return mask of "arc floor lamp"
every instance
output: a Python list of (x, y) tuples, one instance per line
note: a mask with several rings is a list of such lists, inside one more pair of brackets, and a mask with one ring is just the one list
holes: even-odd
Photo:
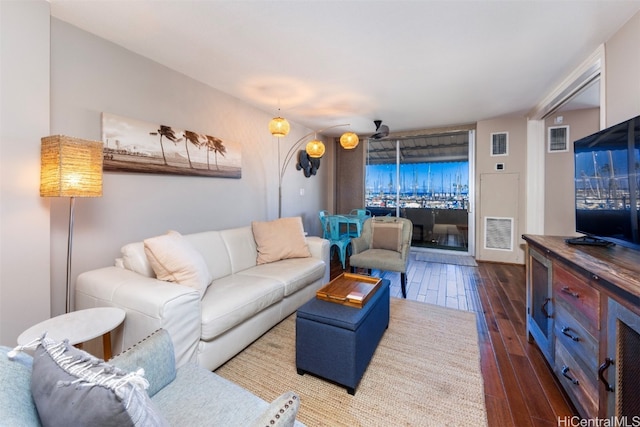
[[(296, 151), (305, 141), (310, 135), (315, 135), (314, 139), (307, 143), (305, 149), (308, 155), (313, 158), (321, 158), (325, 151), (325, 147), (322, 141), (317, 139), (317, 134), (329, 129), (345, 126), (349, 126), (349, 124), (339, 124), (322, 129), (318, 131), (313, 131), (305, 135), (296, 141), (290, 148), (285, 156), (284, 160), (281, 164), (280, 155), (280, 141), (281, 137), (287, 135), (277, 135), (272, 132), (273, 135), (278, 137), (278, 164), (280, 168), (279, 173), (279, 179), (278, 184), (279, 188), (278, 209), (278, 217), (282, 218), (282, 184), (285, 172), (289, 164), (294, 157), (297, 151)], [(348, 138), (353, 138), (358, 139), (356, 134), (350, 132), (348, 133), (354, 136)], [(284, 120), (279, 117), (273, 120), (279, 119)], [(355, 147), (357, 142), (352, 146)]]
[(70, 197), (67, 251), (66, 296), (65, 312), (68, 313), (71, 309), (71, 290), (70, 285), (75, 197), (102, 197), (102, 186), (103, 146), (102, 142), (86, 140), (60, 135), (45, 137), (41, 139), (41, 162), (40, 195), (44, 197)]

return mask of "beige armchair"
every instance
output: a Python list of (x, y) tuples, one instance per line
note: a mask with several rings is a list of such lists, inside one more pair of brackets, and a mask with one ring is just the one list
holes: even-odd
[(351, 239), (352, 249), (352, 254), (349, 259), (352, 272), (357, 268), (374, 269), (397, 272), (401, 273), (401, 282), (402, 294), (406, 299), (406, 275), (413, 230), (413, 225), (410, 219), (386, 216), (370, 218), (364, 222), (361, 237)]

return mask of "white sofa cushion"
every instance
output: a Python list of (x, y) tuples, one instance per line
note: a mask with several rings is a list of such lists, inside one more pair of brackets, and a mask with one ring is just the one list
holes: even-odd
[(220, 231), (207, 231), (203, 232), (185, 235), (185, 237), (201, 254), (204, 259), (209, 270), (214, 280), (232, 274), (231, 261), (227, 249), (227, 245), (223, 239)]
[(268, 278), (284, 284), (284, 297), (288, 296), (307, 286), (310, 283), (323, 278), (325, 271), (325, 263), (319, 258), (295, 258), (283, 260), (276, 263), (262, 264), (243, 271), (237, 274), (248, 276)]
[(281, 282), (263, 277), (240, 275), (232, 275), (215, 280), (207, 290), (201, 302), (201, 315), (202, 319), (201, 330), (201, 339), (205, 341), (211, 340), (226, 331), (252, 317), (266, 308), (282, 300), (284, 296), (284, 287)]
[(158, 279), (177, 283), (197, 289), (202, 296), (211, 282), (212, 277), (202, 256), (181, 234), (175, 231), (170, 231), (166, 234), (144, 240), (145, 253)]
[(225, 243), (231, 264), (232, 273), (236, 273), (256, 265), (256, 259), (257, 249), (252, 230), (250, 226), (240, 228), (228, 229), (220, 231), (221, 236)]
[(153, 269), (146, 256), (143, 242), (136, 242), (125, 245), (121, 248), (122, 260), (124, 268), (135, 272), (147, 277), (156, 277)]

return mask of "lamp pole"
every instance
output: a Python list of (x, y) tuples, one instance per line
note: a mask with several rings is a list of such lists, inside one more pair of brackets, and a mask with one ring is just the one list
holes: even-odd
[[(349, 126), (349, 124), (340, 124), (324, 128), (318, 131), (313, 131), (305, 135), (296, 141), (291, 147), (288, 151), (284, 159), (284, 162), (279, 173), (279, 197), (278, 214), (278, 218), (282, 218), (282, 184), (285, 171), (288, 166), (294, 155), (295, 150), (303, 143), (305, 139), (313, 134), (317, 134), (329, 129), (345, 126)], [(278, 163), (280, 166), (280, 138), (278, 138)]]
[(71, 275), (71, 270), (73, 234), (74, 218), (75, 196), (70, 197), (69, 218), (68, 231), (67, 254), (66, 284), (66, 298), (65, 313), (69, 313), (71, 309), (71, 289), (70, 285)]

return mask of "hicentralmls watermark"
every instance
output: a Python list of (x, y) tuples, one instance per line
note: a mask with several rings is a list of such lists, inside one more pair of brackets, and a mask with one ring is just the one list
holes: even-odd
[(640, 427), (640, 416), (632, 416), (630, 417), (626, 416), (603, 418), (598, 418), (584, 419), (577, 416), (558, 417), (558, 427)]

